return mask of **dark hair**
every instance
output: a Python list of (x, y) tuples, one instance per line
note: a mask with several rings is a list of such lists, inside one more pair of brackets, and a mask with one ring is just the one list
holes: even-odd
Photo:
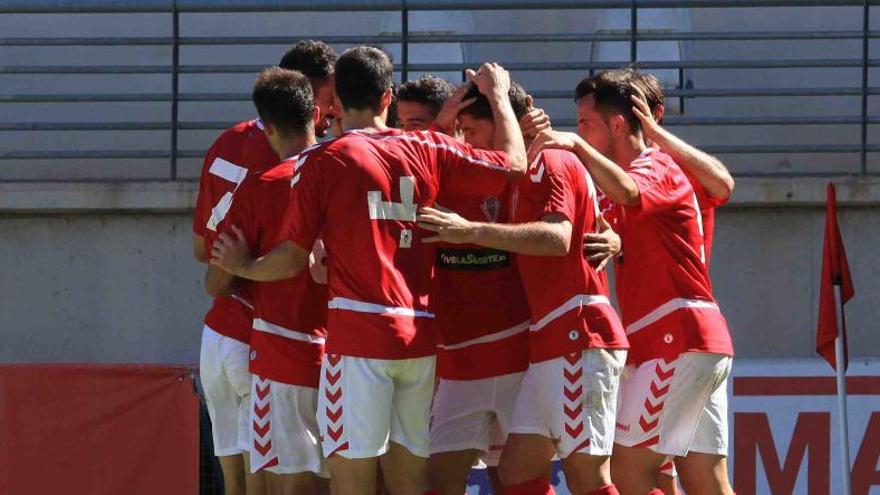
[(636, 79), (634, 82), (645, 95), (648, 105), (653, 112), (660, 106), (664, 104), (665, 98), (662, 85), (657, 77), (650, 73), (636, 70)]
[(344, 110), (354, 109), (358, 110), (371, 109), (379, 113), (382, 95), (392, 87), (393, 77), (393, 64), (388, 54), (378, 48), (367, 46), (357, 46), (344, 51), (336, 63), (335, 70), (336, 91)]
[(312, 88), (308, 80), (302, 73), (277, 67), (271, 67), (262, 71), (255, 82), (252, 93), (253, 102), (261, 119), (279, 129), (283, 133), (305, 134), (313, 124), (314, 101)]
[(446, 101), (455, 89), (454, 85), (443, 79), (430, 75), (424, 75), (417, 80), (405, 82), (400, 88), (398, 95), (398, 101), (419, 103), (428, 107), (435, 117), (437, 115)]
[(590, 95), (594, 97), (596, 108), (607, 117), (611, 113), (618, 113), (622, 115), (628, 124), (632, 133), (641, 130), (640, 122), (632, 110), (633, 103), (630, 97), (635, 94), (633, 86), (640, 83), (640, 76), (635, 70), (628, 68), (604, 71), (582, 80), (575, 89), (575, 101), (579, 102), (583, 98)]
[(334, 66), (339, 56), (331, 47), (322, 41), (308, 40), (301, 40), (290, 47), (279, 62), (279, 66), (284, 69), (299, 71), (314, 83), (323, 81), (334, 75)]
[[(470, 86), (463, 100), (477, 98), (474, 102), (461, 110), (460, 114), (466, 114), (478, 119), (494, 120), (492, 109), (486, 96), (479, 92), (478, 88), (470, 82)], [(515, 115), (517, 119), (522, 118), (528, 111), (528, 106), (526, 100), (527, 95), (523, 87), (515, 81), (511, 80), (508, 96)]]

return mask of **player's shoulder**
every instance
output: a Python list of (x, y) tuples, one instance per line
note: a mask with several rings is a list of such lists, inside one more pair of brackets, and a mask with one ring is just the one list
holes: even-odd
[(242, 121), (224, 130), (217, 138), (214, 143), (214, 146), (235, 145), (240, 145), (245, 142), (263, 137), (262, 123), (257, 119)]
[(530, 168), (530, 172), (534, 182), (541, 182), (533, 179), (554, 178), (559, 178), (566, 181), (576, 181), (586, 170), (576, 155), (570, 151), (557, 149), (544, 149), (535, 159)]
[(258, 174), (259, 181), (264, 184), (282, 181), (288, 181), (293, 177), (299, 156), (294, 156), (294, 157), (287, 159), (268, 169)]

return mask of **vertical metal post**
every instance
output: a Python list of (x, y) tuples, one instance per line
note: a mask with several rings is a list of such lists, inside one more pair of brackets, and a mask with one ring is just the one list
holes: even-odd
[(841, 495), (852, 495), (851, 482), (851, 470), (848, 423), (846, 377), (844, 343), (845, 336), (843, 332), (843, 312), (840, 281), (836, 280), (834, 285), (837, 333), (835, 340), (835, 355), (839, 429), (841, 481)]
[(403, 0), (401, 10), (401, 32), (402, 36), (401, 43), (401, 66), (402, 64), (401, 73), (401, 83), (404, 83), (408, 81), (408, 66), (409, 62), (408, 49), (408, 39), (409, 35), (408, 20), (408, 10), (406, 0)]
[(870, 26), (869, 21), (870, 6), (868, 0), (864, 0), (863, 13), (863, 29), (862, 38), (863, 44), (862, 48), (863, 52), (862, 67), (861, 114), (862, 119), (861, 128), (861, 151), (860, 155), (861, 163), (861, 173), (866, 175), (867, 171), (868, 128), (868, 86), (869, 68), (868, 64), (869, 56), (869, 39), (868, 35)]
[(630, 35), (630, 63), (634, 64), (638, 61), (637, 42), (638, 20), (638, 15), (637, 0), (631, 0), (630, 14), (631, 18)]
[(172, 53), (171, 105), (170, 165), (170, 170), (171, 180), (177, 180), (178, 176), (178, 120), (179, 72), (179, 13), (177, 7), (177, 0), (174, 0), (172, 8), (172, 26), (173, 30)]

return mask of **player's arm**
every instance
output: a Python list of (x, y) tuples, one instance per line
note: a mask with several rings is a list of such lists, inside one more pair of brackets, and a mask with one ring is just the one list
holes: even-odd
[(494, 63), (487, 63), (482, 65), (473, 77), (473, 81), (481, 93), (486, 96), (492, 109), (495, 126), (494, 149), (506, 152), (508, 160), (510, 181), (517, 181), (524, 175), (527, 167), (526, 152), (523, 138), (518, 121), (509, 100), (508, 94), (510, 87), (510, 74), (499, 65)]
[(673, 160), (694, 177), (705, 190), (708, 196), (715, 199), (728, 200), (734, 188), (734, 179), (725, 165), (715, 157), (708, 154), (687, 143), (659, 125), (650, 111), (646, 98), (639, 88), (633, 87), (636, 94), (631, 97), (634, 104), (633, 111), (640, 121), (646, 139), (659, 146), (662, 151), (670, 156)]
[(476, 222), (468, 221), (454, 212), (425, 207), (420, 209), (417, 219), (419, 227), (435, 232), (435, 236), (423, 239), (426, 243), (443, 242), (458, 244), (475, 244), (491, 248), (532, 256), (563, 256), (567, 254), (571, 245), (572, 225), (565, 216), (557, 213), (545, 215), (540, 221), (518, 224), (507, 224)]
[(229, 296), (235, 292), (236, 281), (236, 277), (218, 266), (213, 264), (209, 264), (204, 277), (204, 289), (206, 293), (212, 297)]
[(528, 156), (530, 161), (534, 160), (543, 150), (552, 148), (568, 150), (574, 153), (587, 168), (597, 185), (611, 201), (627, 206), (635, 206), (640, 204), (640, 192), (637, 184), (623, 169), (600, 153), (575, 133), (547, 130), (538, 134), (529, 149)]
[(225, 232), (221, 233), (217, 241), (213, 244), (211, 256), (211, 264), (217, 266), (232, 275), (246, 279), (264, 282), (276, 281), (291, 278), (295, 276), (308, 266), (309, 252), (290, 241), (284, 241), (264, 255), (256, 258), (252, 257), (249, 247), (244, 238), (244, 233), (237, 226), (232, 226), (232, 233)]
[(202, 263), (207, 263), (209, 262), (207, 250), (205, 240), (203, 236), (193, 233), (193, 254), (196, 261)]

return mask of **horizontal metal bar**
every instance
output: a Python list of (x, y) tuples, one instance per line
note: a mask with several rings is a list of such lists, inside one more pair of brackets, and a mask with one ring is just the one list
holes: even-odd
[[(634, 4), (640, 8), (779, 7), (862, 6), (865, 2), (858, 0), (633, 0), (499, 0), (481, 0), (477, 2), (469, 0), (406, 0), (407, 10), (504, 10), (629, 8)], [(249, 0), (245, 2), (238, 0), (176, 0), (176, 7), (179, 12), (247, 12), (296, 11), (376, 11), (401, 10), (404, 2), (399, 0)], [(174, 0), (5, 0), (0, 5), (0, 13), (126, 13), (171, 12), (175, 5)], [(868, 0), (868, 5), (879, 5), (880, 0)]]
[(22, 94), (0, 95), (0, 103), (68, 103), (91, 102), (164, 102), (171, 101), (171, 94), (146, 93), (130, 94), (55, 94)]
[[(667, 98), (672, 97), (767, 97), (773, 96), (786, 97), (811, 96), (847, 96), (862, 95), (862, 87), (831, 87), (829, 88), (719, 88), (695, 89), (664, 89), (664, 94)], [(574, 90), (539, 90), (528, 93), (536, 98), (561, 99), (570, 99), (574, 97)], [(869, 95), (880, 95), (880, 87), (872, 87), (867, 89)]]
[(170, 122), (13, 122), (11, 123), (0, 123), (0, 131), (145, 131), (168, 130), (172, 127)]
[[(809, 68), (862, 67), (863, 61), (859, 59), (803, 59), (799, 60), (701, 60), (679, 61), (639, 61), (638, 66), (645, 69), (699, 69), (770, 68), (786, 69), (791, 68)], [(172, 72), (172, 66), (147, 65), (75, 66), (57, 66), (17, 65), (15, 66), (0, 66), (0, 74), (163, 74)], [(625, 60), (616, 62), (582, 62), (502, 63), (506, 69), (527, 71), (542, 70), (572, 70), (609, 69), (629, 65)], [(262, 65), (183, 65), (178, 68), (180, 73), (190, 74), (205, 73), (256, 73), (266, 67)], [(408, 68), (410, 72), (451, 71), (458, 71), (475, 66), (467, 63), (433, 64), (409, 64)], [(880, 67), (880, 59), (868, 59), (868, 67)]]
[(166, 150), (51, 150), (47, 151), (0, 151), (0, 159), (124, 159), (147, 158), (170, 158), (170, 151)]
[[(805, 125), (862, 125), (862, 118), (858, 115), (853, 116), (810, 116), (750, 117), (683, 117), (671, 116), (664, 119), (663, 126), (739, 126), (743, 125), (754, 126), (777, 126), (784, 125), (788, 126)], [(574, 128), (578, 123), (573, 119), (553, 119), (553, 126), (558, 127)], [(880, 124), (880, 116), (872, 116), (867, 119), (868, 124)]]

